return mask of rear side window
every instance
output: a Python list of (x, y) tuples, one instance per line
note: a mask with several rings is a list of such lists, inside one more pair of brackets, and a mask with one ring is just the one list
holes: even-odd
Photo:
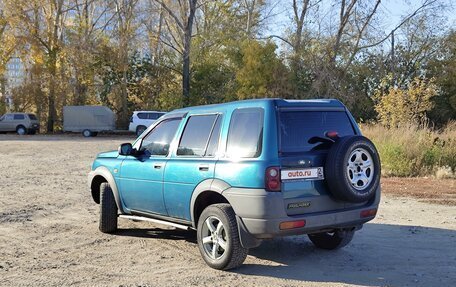
[(148, 119), (148, 113), (138, 113), (137, 116), (139, 119)]
[(24, 120), (25, 118), (26, 117), (22, 114), (15, 114), (14, 116), (14, 120)]
[(330, 111), (326, 112), (318, 111), (280, 111), (280, 130), (281, 136), (280, 140), (281, 144), (281, 152), (297, 152), (308, 151), (320, 144), (319, 142), (312, 144), (308, 142), (314, 136), (324, 137), (326, 132), (331, 131), (336, 131), (341, 136), (354, 135), (355, 132), (347, 114), (343, 111)]
[(162, 113), (149, 113), (148, 115), (148, 119), (155, 120), (156, 120), (162, 116), (164, 114)]
[(178, 127), (181, 120), (180, 118), (176, 119), (172, 119), (166, 120), (160, 123), (144, 138), (142, 142), (141, 149), (147, 155), (165, 156), (168, 155), (170, 145), (173, 139)]
[(248, 108), (244, 109), (237, 109), (232, 114), (228, 135), (227, 146), (227, 150), (226, 152), (228, 157), (245, 158), (253, 158), (257, 157), (261, 154), (263, 133), (263, 125), (264, 111), (260, 108)]
[(198, 116), (192, 116), (189, 118), (185, 128), (177, 151), (177, 155), (182, 156), (199, 156), (201, 157), (205, 155), (206, 148), (208, 144), (209, 138), (212, 132), (217, 115), (200, 115)]
[(37, 120), (37, 117), (33, 114), (28, 114), (29, 119), (32, 120)]

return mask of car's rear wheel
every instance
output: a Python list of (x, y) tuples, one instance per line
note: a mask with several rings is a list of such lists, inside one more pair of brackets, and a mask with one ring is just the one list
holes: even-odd
[(245, 248), (240, 243), (237, 223), (235, 214), (232, 208), (229, 204), (214, 204), (206, 208), (202, 213), (198, 222), (197, 234), (198, 246), (201, 254), (206, 263), (212, 268), (222, 270), (228, 270), (240, 266), (244, 261), (249, 250)]
[(118, 216), (118, 210), (112, 190), (107, 182), (105, 182), (100, 185), (100, 211), (99, 230), (104, 233), (111, 233), (117, 230)]
[(27, 129), (23, 126), (18, 126), (16, 129), (17, 134), (20, 135), (25, 135), (27, 133)]
[(328, 250), (332, 250), (344, 247), (349, 243), (350, 243), (353, 238), (355, 231), (353, 230), (337, 230), (333, 232), (314, 233), (316, 234), (308, 234), (309, 238), (314, 245), (319, 248)]

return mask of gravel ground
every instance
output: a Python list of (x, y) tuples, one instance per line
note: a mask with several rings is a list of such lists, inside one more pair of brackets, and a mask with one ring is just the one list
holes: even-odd
[[(98, 230), (98, 206), (93, 202), (86, 186), (86, 177), (93, 159), (98, 152), (116, 149), (119, 143), (131, 141), (131, 137), (102, 136), (86, 139), (79, 136), (30, 136), (0, 135), (0, 286), (254, 286), (456, 286), (456, 207), (449, 205), (440, 205), (422, 202), (412, 198), (384, 195), (377, 218), (357, 233), (351, 244), (339, 251), (324, 251), (316, 249), (305, 236), (283, 238), (264, 242), (260, 247), (250, 250), (247, 260), (241, 268), (228, 272), (214, 270), (207, 267), (201, 258), (196, 244), (196, 233), (177, 230), (142, 222), (119, 221), (120, 230), (114, 235), (101, 234)], [(401, 186), (407, 185), (407, 179), (403, 179)]]

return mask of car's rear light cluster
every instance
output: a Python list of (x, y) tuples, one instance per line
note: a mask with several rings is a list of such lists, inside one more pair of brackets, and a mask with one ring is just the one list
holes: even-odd
[(369, 210), (364, 210), (360, 212), (360, 217), (363, 218), (375, 216), (377, 212), (377, 209), (367, 209)]
[(280, 171), (279, 167), (269, 167), (266, 169), (265, 176), (265, 186), (266, 190), (271, 191), (280, 191), (281, 189), (280, 176)]
[(281, 222), (279, 226), (280, 229), (283, 230), (298, 228), (301, 228), (305, 226), (306, 225), (306, 221), (304, 220), (301, 220), (297, 221), (293, 221)]

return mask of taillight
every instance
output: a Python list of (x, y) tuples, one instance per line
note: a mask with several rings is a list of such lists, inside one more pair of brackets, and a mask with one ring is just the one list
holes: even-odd
[(371, 209), (367, 210), (364, 210), (360, 212), (360, 217), (362, 218), (375, 216), (377, 212), (377, 209)]
[(300, 221), (295, 221), (281, 222), (279, 226), (280, 229), (283, 230), (298, 228), (301, 228), (305, 226), (306, 225), (306, 221), (304, 220), (298, 220)]
[(280, 176), (280, 171), (279, 167), (269, 167), (266, 169), (265, 176), (265, 186), (266, 190), (271, 191), (280, 191), (281, 189)]

